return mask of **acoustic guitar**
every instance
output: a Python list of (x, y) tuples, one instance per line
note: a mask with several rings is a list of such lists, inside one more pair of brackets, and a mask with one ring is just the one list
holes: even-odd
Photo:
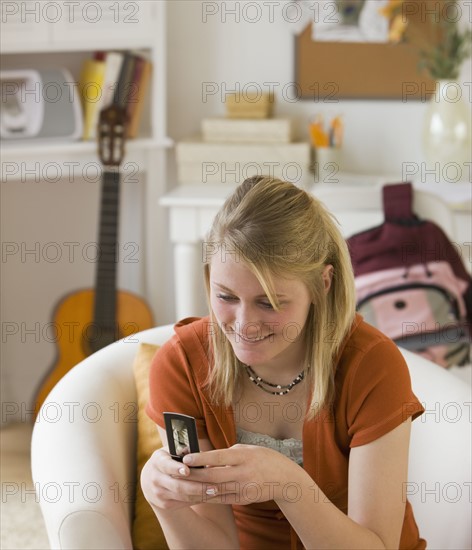
[(35, 412), (37, 413), (51, 390), (66, 373), (86, 357), (117, 340), (153, 326), (152, 314), (146, 303), (138, 296), (126, 291), (117, 290), (116, 273), (118, 258), (118, 232), (120, 177), (120, 168), (124, 155), (126, 124), (125, 110), (113, 104), (100, 113), (98, 134), (99, 156), (104, 169), (101, 184), (101, 205), (99, 231), (99, 250), (96, 273), (95, 288), (78, 291), (64, 297), (55, 309), (54, 322), (63, 336), (58, 342), (58, 355), (53, 366), (40, 384), (35, 400)]

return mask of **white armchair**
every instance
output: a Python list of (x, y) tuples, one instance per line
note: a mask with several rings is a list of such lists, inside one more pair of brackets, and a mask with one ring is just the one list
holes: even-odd
[[(32, 471), (51, 546), (66, 550), (92, 550), (131, 549), (132, 488), (136, 478), (136, 395), (132, 366), (139, 342), (162, 344), (173, 334), (173, 327), (169, 325), (148, 330), (110, 345), (86, 359), (69, 372), (52, 391), (39, 412), (32, 439)], [(426, 359), (402, 350), (410, 369), (414, 391), (428, 411), (413, 423), (408, 482), (404, 493), (412, 503), (421, 534), (428, 542), (428, 549), (466, 549), (472, 546), (471, 521), (472, 514), (471, 493), (471, 386)]]
[(132, 549), (131, 532), (133, 484), (136, 480), (136, 391), (132, 365), (140, 342), (162, 344), (173, 335), (173, 324), (147, 330), (114, 343), (87, 358), (67, 373), (53, 389), (39, 411), (32, 437), (32, 472), (47, 530), (51, 548), (69, 550), (91, 550)]

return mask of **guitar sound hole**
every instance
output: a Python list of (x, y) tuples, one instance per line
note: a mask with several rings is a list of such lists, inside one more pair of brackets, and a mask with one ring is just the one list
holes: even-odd
[(91, 324), (84, 330), (83, 339), (84, 354), (89, 355), (96, 352), (121, 338), (120, 332), (117, 326), (115, 327), (102, 327), (95, 324)]

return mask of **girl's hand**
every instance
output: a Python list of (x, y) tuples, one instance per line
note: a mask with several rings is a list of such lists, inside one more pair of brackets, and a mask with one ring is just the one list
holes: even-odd
[[(144, 467), (141, 473), (141, 484), (144, 495), (150, 504), (159, 509), (177, 509), (201, 503), (224, 504), (238, 504), (242, 505), (286, 498), (293, 501), (298, 495), (299, 488), (295, 480), (297, 473), (304, 472), (298, 465), (277, 451), (258, 446), (237, 444), (227, 449), (206, 451), (185, 456), (183, 464), (172, 459), (167, 450), (161, 449), (155, 451)], [(194, 468), (194, 466), (206, 466), (203, 468)]]
[(188, 479), (190, 472), (189, 467), (173, 459), (167, 450), (161, 448), (154, 452), (144, 466), (141, 473), (141, 486), (146, 500), (154, 507), (158, 509), (174, 510), (202, 502), (206, 496), (202, 483), (198, 481), (192, 481)]
[(297, 497), (299, 489), (296, 482), (297, 474), (305, 472), (298, 465), (282, 454), (274, 450), (252, 445), (237, 444), (227, 449), (215, 450), (188, 455), (184, 457), (184, 464), (192, 466), (207, 466), (202, 469), (191, 468), (186, 481), (193, 481), (201, 484), (201, 502), (206, 502), (218, 504), (237, 504), (244, 505), (283, 498), (293, 499)]

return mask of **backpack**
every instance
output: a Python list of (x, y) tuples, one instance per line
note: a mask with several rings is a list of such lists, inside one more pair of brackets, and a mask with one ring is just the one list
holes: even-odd
[(465, 268), (460, 255), (441, 228), (431, 221), (419, 219), (412, 211), (412, 185), (408, 183), (383, 186), (384, 224), (354, 235), (347, 239), (353, 265), (356, 289), (357, 309), (367, 322), (377, 327), (400, 346), (422, 355), (444, 367), (467, 364), (470, 360), (470, 352), (472, 313), (472, 280)]

